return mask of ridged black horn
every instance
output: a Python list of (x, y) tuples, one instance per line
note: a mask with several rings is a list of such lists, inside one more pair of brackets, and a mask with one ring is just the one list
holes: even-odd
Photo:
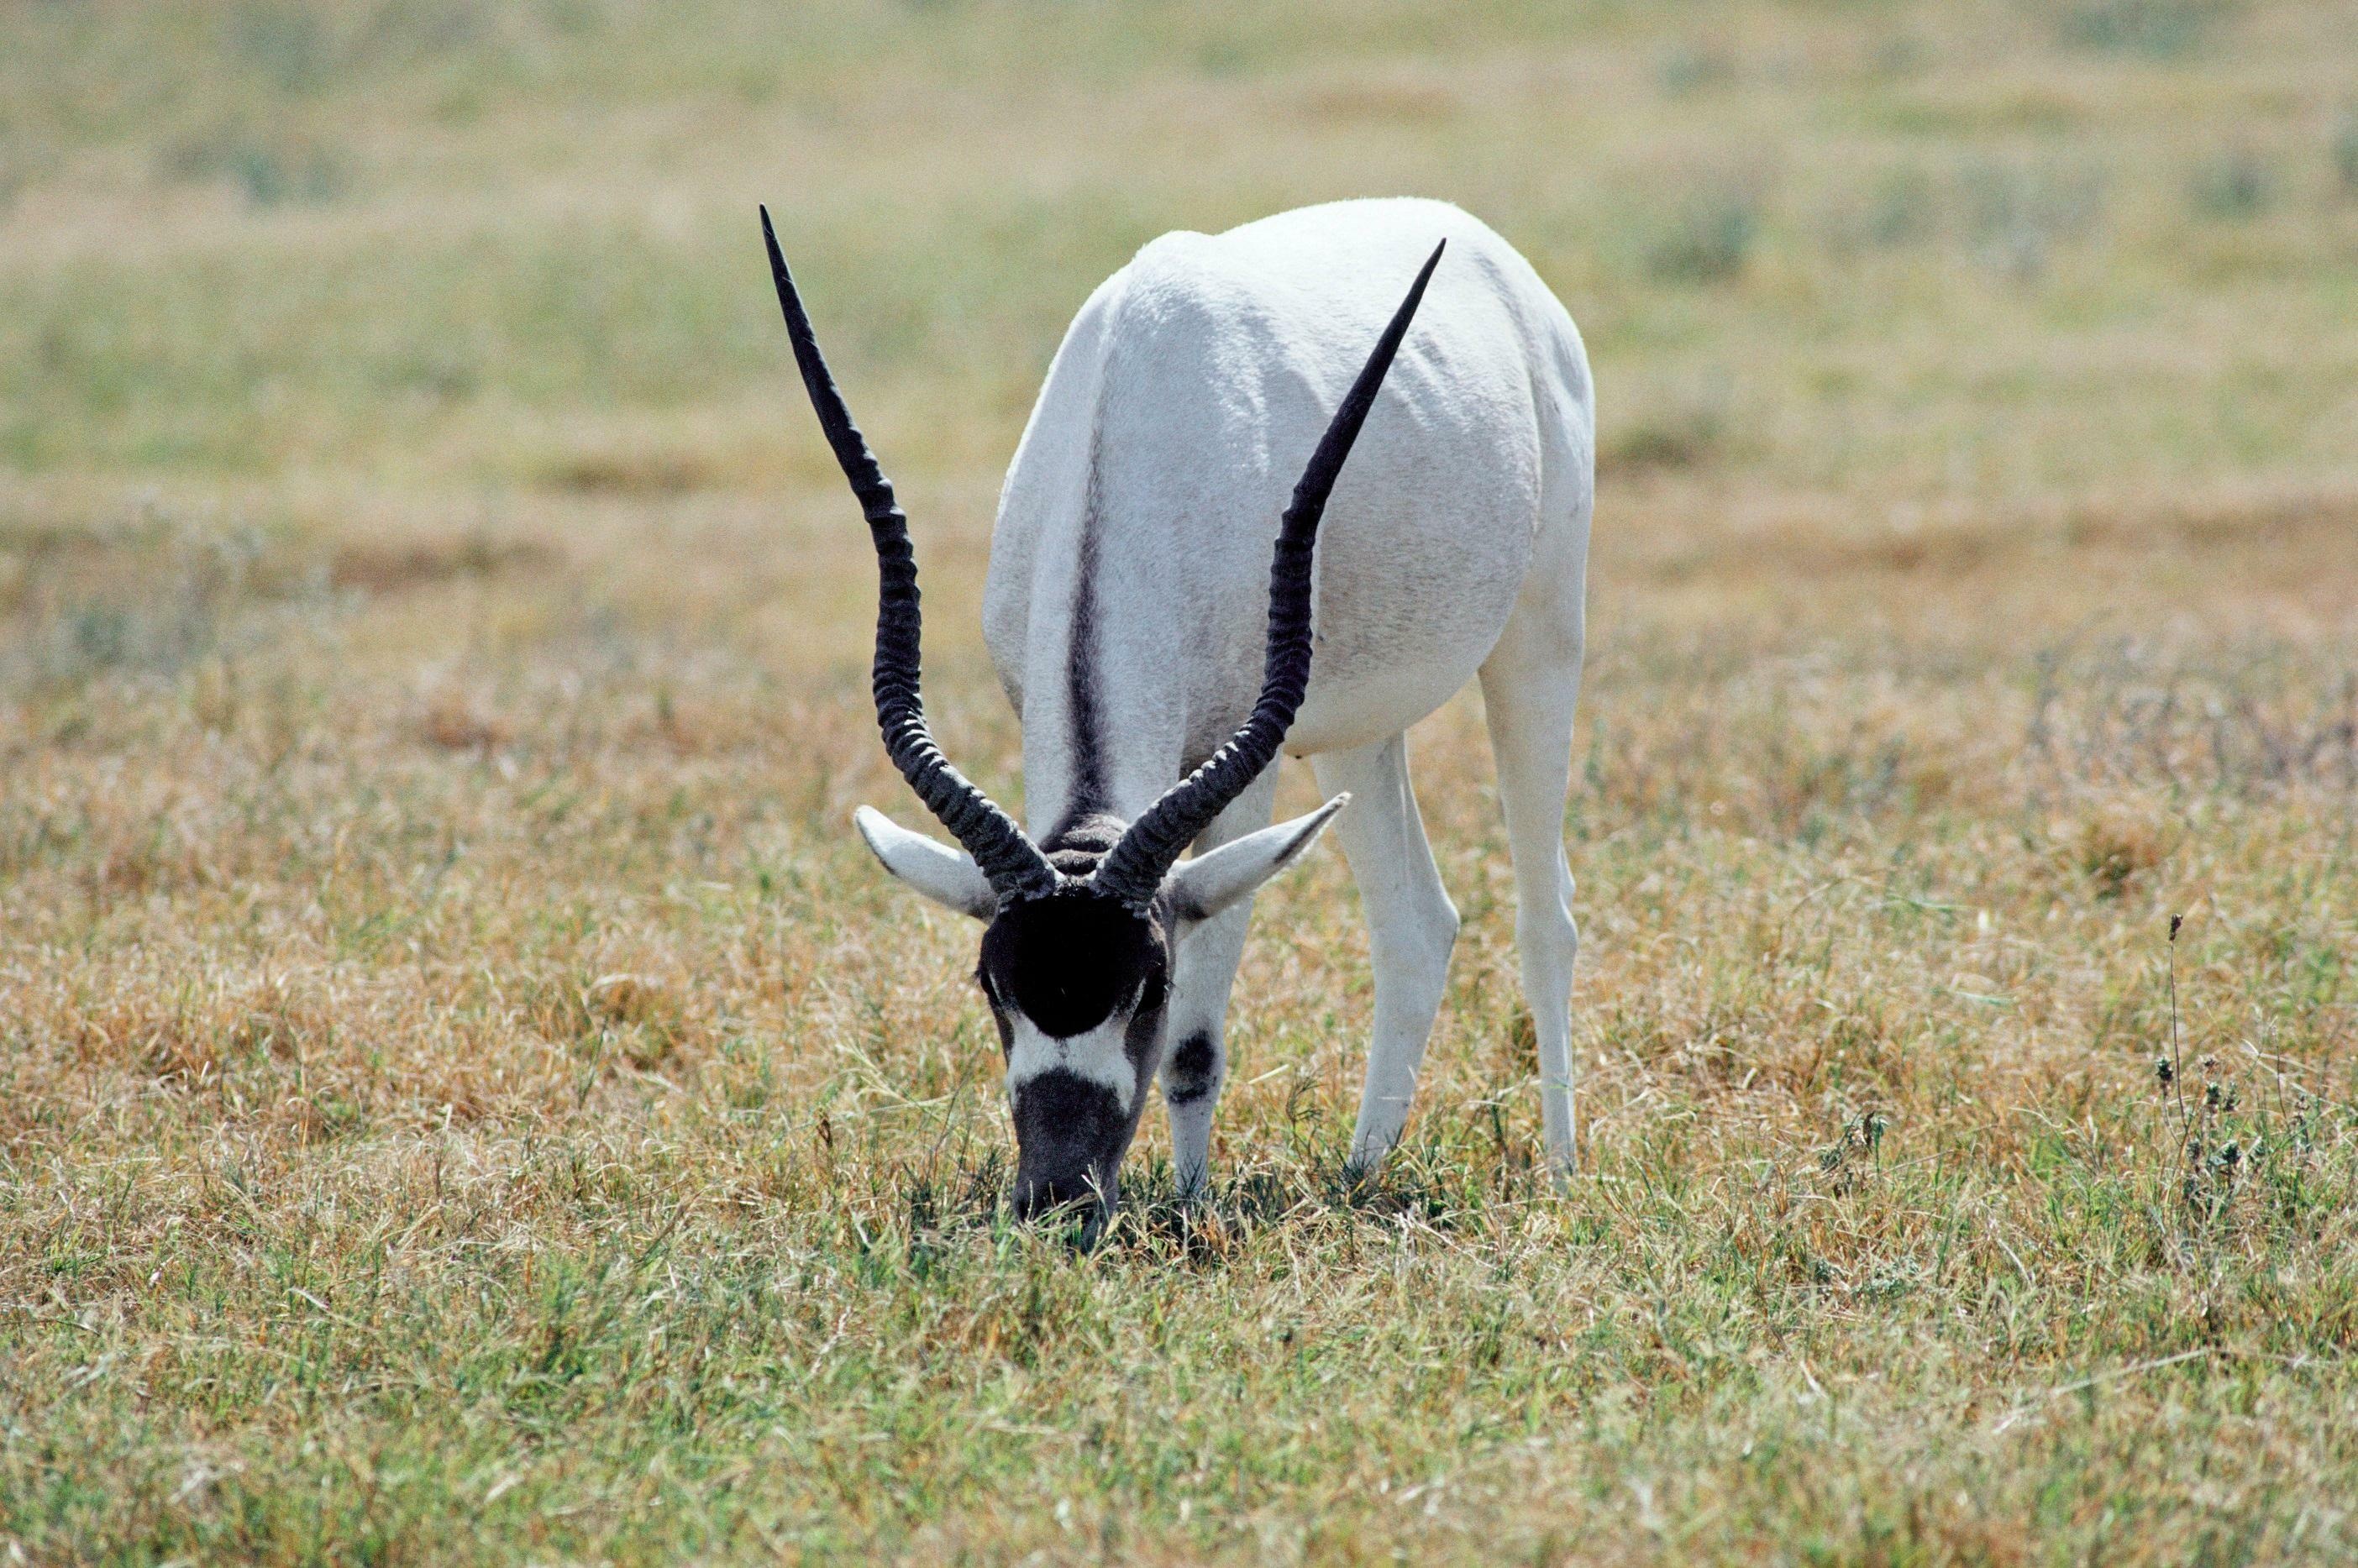
[(921, 617), (916, 569), (905, 515), (849, 412), (826, 364), (763, 205), (761, 217), (770, 265), (796, 362), (822, 429), (866, 516), (879, 561), (880, 596), (872, 682), (878, 721), (888, 755), (928, 809), (967, 848), (1001, 897), (1042, 895), (1058, 886), (1062, 877), (1012, 819), (946, 761), (926, 726), (921, 691)]
[(1128, 829), (1091, 878), (1094, 886), (1142, 911), (1183, 851), (1272, 762), (1305, 694), (1312, 656), (1312, 571), (1315, 539), (1325, 503), (1446, 245), (1444, 240), (1433, 253), (1381, 336), (1311, 457), (1281, 522), (1271, 569), (1264, 686), (1248, 719), (1230, 740), (1189, 776), (1166, 793)]

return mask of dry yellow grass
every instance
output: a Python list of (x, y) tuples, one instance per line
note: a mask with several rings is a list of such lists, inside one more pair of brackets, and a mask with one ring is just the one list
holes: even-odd
[[(50, 4), (0, 16), (0, 1552), (37, 1560), (1044, 1559), (1996, 1562), (2336, 1559), (2358, 1547), (2358, 18), (2347, 5), (2159, 0), (1724, 8), (1062, 5), (342, 0), (310, 6)], [(930, 692), (953, 754), (1012, 797), (1019, 740), (981, 658), (974, 613), (999, 474), (1064, 319), (1139, 241), (1340, 194), (1402, 189), (1457, 199), (1527, 249), (1590, 334), (1604, 424), (1591, 668), (1570, 828), (1585, 941), (1576, 998), (1589, 1172), (1563, 1196), (1538, 1179), (1530, 1041), (1514, 1002), (1510, 884), (1475, 711), (1453, 706), (1413, 738), (1427, 818), (1466, 926), (1407, 1152), (1372, 1196), (1336, 1185), (1369, 1013), (1365, 947), (1340, 863), (1325, 857), (1265, 896), (1239, 989), (1213, 1206), (1190, 1225), (1169, 1206), (1158, 1113), (1131, 1159), (1145, 1200), (1086, 1259), (994, 1217), (1007, 1135), (967, 930), (885, 885), (846, 825), (861, 800), (909, 815), (864, 703), (871, 563), (791, 380), (751, 215), (772, 201), (861, 415), (912, 505), (928, 589)], [(2170, 914), (2182, 1042), (2169, 1087)]]

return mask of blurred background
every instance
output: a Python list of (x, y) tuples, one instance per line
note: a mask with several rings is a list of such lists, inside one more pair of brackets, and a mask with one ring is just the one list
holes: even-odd
[[(392, 1557), (687, 1557), (804, 1548), (1070, 1552), (1065, 1525), (1184, 1559), (1611, 1549), (1756, 1561), (1779, 1545), (1986, 1559), (2105, 1554), (2132, 1526), (2160, 1560), (2277, 1554), (2347, 1527), (2349, 1380), (2358, 722), (2358, 8), (2341, 0), (1838, 0), (1693, 5), (1104, 0), (0, 0), (0, 1523), (38, 1562), (131, 1551), (289, 1562), (365, 1539)], [(754, 220), (769, 202), (851, 403), (909, 504), (926, 587), (928, 697), (949, 752), (1004, 800), (1020, 798), (1018, 732), (982, 655), (976, 612), (1000, 477), (1065, 322), (1143, 240), (1336, 197), (1403, 192), (1458, 201), (1528, 254), (1586, 333), (1601, 417), (1590, 653), (1569, 832), (1585, 938), (1574, 1002), (1588, 1180), (1538, 1202), (1536, 1071), (1514, 980), (1512, 887), (1472, 697), (1412, 738), (1426, 818), (1466, 931), (1394, 1184), (1364, 1204), (1329, 1181), (1357, 1100), (1370, 1005), (1364, 941), (1338, 856), (1320, 855), (1264, 893), (1230, 1025), (1213, 1222), (1182, 1231), (1154, 1110), (1130, 1166), (1148, 1234), (1086, 1268), (990, 1228), (1008, 1136), (968, 927), (889, 886), (848, 830), (856, 802), (922, 818), (877, 747), (866, 688), (874, 562), (791, 370)], [(2182, 1027), (2186, 1087), (2155, 1090)]]
[[(891, 469), (920, 487), (927, 538), (968, 546), (1060, 330), (1088, 288), (1147, 238), (1345, 195), (1419, 192), (1459, 201), (1526, 251), (1585, 329), (1602, 391), (1605, 550), (1660, 553), (1674, 526), (1781, 533), (1780, 519), (1882, 538), (2103, 508), (2123, 524), (2207, 507), (2308, 503), (2344, 509), (2358, 438), (2358, 14), (2346, 5), (2191, 0), (1679, 5), (1002, 4), (401, 0), (195, 5), (56, 3), (10, 6), (0, 94), (0, 439), (12, 605), (42, 596), (44, 535), (208, 507), (287, 548), (475, 530), (495, 557), (525, 542), (583, 571), (665, 531), (794, 524), (822, 457), (791, 396), (749, 214), (766, 199)], [(2167, 533), (2127, 566), (2167, 572)]]

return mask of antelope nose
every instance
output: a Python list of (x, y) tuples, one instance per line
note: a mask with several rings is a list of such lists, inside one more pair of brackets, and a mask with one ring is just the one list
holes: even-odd
[(1018, 1218), (1028, 1220), (1048, 1214), (1061, 1207), (1084, 1204), (1098, 1207), (1110, 1207), (1111, 1194), (1086, 1170), (1059, 1176), (1040, 1177), (1019, 1172), (1016, 1186), (1015, 1209)]
[(1052, 1217), (1063, 1210), (1080, 1224), (1079, 1245), (1093, 1248), (1104, 1231), (1118, 1200), (1111, 1173), (1100, 1174), (1085, 1167), (1077, 1172), (1044, 1177), (1019, 1170), (1013, 1199), (1013, 1211), (1020, 1223)]

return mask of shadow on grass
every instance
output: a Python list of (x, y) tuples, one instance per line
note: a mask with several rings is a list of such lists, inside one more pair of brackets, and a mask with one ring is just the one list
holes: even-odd
[(1198, 1268), (1217, 1268), (1262, 1238), (1283, 1231), (1368, 1227), (1390, 1233), (1407, 1227), (1447, 1234), (1466, 1229), (1478, 1213), (1525, 1204), (1545, 1192), (1545, 1182), (1531, 1170), (1468, 1163), (1453, 1150), (1415, 1147), (1401, 1150), (1376, 1173), (1354, 1173), (1338, 1152), (1300, 1152), (1215, 1182), (1192, 1198), (1183, 1195), (1169, 1160), (1161, 1158), (1124, 1170), (1119, 1210), (1099, 1237), (1084, 1243), (1090, 1227), (1077, 1207), (1020, 1223), (1009, 1209), (1011, 1168), (1002, 1151), (968, 1152), (904, 1173), (900, 1195), (914, 1257), (936, 1256), (957, 1237), (1022, 1228), (1065, 1240), (1077, 1251), (1096, 1250)]

